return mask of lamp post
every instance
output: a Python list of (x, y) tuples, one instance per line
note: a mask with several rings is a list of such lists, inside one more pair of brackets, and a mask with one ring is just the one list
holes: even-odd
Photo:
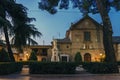
[(100, 62), (103, 62), (103, 55), (104, 54), (100, 53)]

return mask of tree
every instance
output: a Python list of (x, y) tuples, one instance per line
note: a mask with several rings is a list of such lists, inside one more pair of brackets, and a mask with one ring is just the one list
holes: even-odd
[[(78, 8), (80, 11), (81, 12), (85, 15), (89, 13), (94, 13), (92, 14), (100, 13), (103, 23), (103, 40), (104, 46), (106, 57), (105, 61), (107, 62), (111, 62), (116, 63), (115, 53), (112, 42), (112, 36), (113, 30), (112, 32), (112, 27), (109, 17), (108, 13), (109, 13), (111, 7), (115, 8), (117, 11), (120, 10), (120, 0), (53, 0), (56, 2), (54, 2), (51, 0), (41, 0), (39, 3), (39, 8), (43, 10), (45, 10), (52, 14), (55, 14), (57, 11), (56, 7), (60, 6), (59, 7), (59, 9), (68, 9), (69, 3), (69, 1), (72, 1), (73, 5), (73, 8)], [(118, 72), (118, 68), (116, 66), (116, 72)]]
[[(23, 52), (22, 49), (23, 47), (24, 49), (24, 46), (32, 44), (32, 45), (36, 45), (38, 43), (36, 41), (31, 38), (31, 37), (35, 38), (36, 37), (40, 37), (42, 35), (33, 24), (30, 23), (33, 21), (35, 21), (35, 18), (29, 18), (27, 15), (27, 8), (20, 4), (18, 5), (10, 7), (14, 10), (11, 11), (15, 11), (11, 14), (14, 18), (14, 22), (15, 21), (14, 25), (15, 25), (12, 29), (12, 34), (13, 32), (12, 38), (13, 36), (12, 42), (21, 54)], [(19, 11), (19, 13), (20, 11), (19, 16), (17, 12)], [(13, 8), (16, 7), (16, 9)]]
[(29, 60), (36, 61), (37, 61), (37, 57), (35, 52), (33, 50), (30, 55)]
[(80, 53), (81, 52), (77, 52), (75, 56), (75, 62), (79, 63), (82, 62), (82, 57)]
[[(14, 41), (15, 41), (14, 43), (16, 47), (17, 45), (17, 49), (19, 47), (20, 49), (23, 44), (26, 45), (26, 40), (30, 39), (29, 40), (29, 42), (31, 42), (35, 43), (35, 41), (30, 38), (32, 34), (35, 38), (36, 34), (38, 36), (42, 35), (41, 34), (35, 27), (31, 26), (30, 22), (36, 19), (32, 18), (29, 18), (27, 15), (27, 8), (25, 7), (21, 4), (14, 3), (16, 2), (13, 0), (0, 0), (0, 29), (3, 29), (3, 31), (5, 35), (7, 49), (10, 57), (11, 61), (15, 61), (14, 59), (13, 52), (12, 52), (10, 43), (9, 39), (10, 35), (15, 36)], [(24, 35), (23, 36), (22, 31), (24, 31)], [(21, 31), (17, 32), (19, 28), (19, 30)], [(27, 31), (30, 30), (29, 32)], [(24, 42), (19, 42), (22, 41)]]
[(13, 36), (12, 40), (12, 44), (14, 44), (17, 49), (18, 47), (18, 51), (22, 53), (22, 51), (23, 53), (22, 48), (26, 47), (27, 44), (27, 46), (32, 45), (37, 45), (37, 42), (31, 38), (31, 35), (34, 39), (36, 37), (40, 37), (42, 34), (36, 29), (38, 28), (35, 28), (33, 24), (27, 24), (29, 23), (25, 24), (27, 23), (24, 24), (13, 29), (14, 36)]
[(4, 35), (5, 35), (6, 43), (6, 44), (8, 51), (11, 61), (14, 61), (13, 52), (12, 52), (9, 40), (8, 33), (8, 28), (12, 27), (11, 26), (10, 22), (6, 19), (7, 13), (8, 13), (7, 10), (7, 6), (10, 2), (11, 4), (11, 1), (5, 0), (0, 0), (0, 28), (3, 29)]

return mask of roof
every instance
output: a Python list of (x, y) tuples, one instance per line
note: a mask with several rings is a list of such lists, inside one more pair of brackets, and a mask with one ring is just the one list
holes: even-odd
[[(85, 16), (77, 22), (71, 25), (70, 29), (74, 29), (75, 27), (86, 19), (87, 19), (91, 20), (98, 28), (103, 28), (102, 27), (102, 25), (100, 24), (92, 18), (89, 16), (87, 15)], [(100, 26), (101, 26), (101, 27), (100, 27)]]
[(113, 43), (120, 43), (120, 36), (113, 36)]
[(53, 46), (49, 45), (30, 45), (30, 48), (51, 48)]
[(66, 38), (62, 39), (56, 39), (58, 43), (71, 43), (70, 39)]

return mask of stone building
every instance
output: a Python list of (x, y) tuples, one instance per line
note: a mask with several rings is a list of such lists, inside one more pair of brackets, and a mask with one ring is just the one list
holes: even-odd
[[(61, 39), (54, 39), (52, 43), (53, 48), (52, 49), (52, 56), (51, 60), (54, 61), (74, 61), (75, 54), (78, 52), (80, 52), (82, 57), (82, 61), (90, 62), (99, 61), (103, 60), (105, 57), (103, 42), (103, 29), (102, 25), (95, 21), (95, 20), (88, 16), (83, 17), (82, 19), (75, 23), (74, 24), (72, 23), (70, 27), (66, 32), (66, 34), (65, 38)], [(117, 60), (120, 60), (120, 37), (113, 37), (114, 40), (113, 41), (116, 53), (116, 56)]]
[[(18, 61), (22, 60), (23, 61), (27, 61), (29, 57), (32, 50), (35, 51), (38, 59), (38, 61), (54, 61), (52, 62), (66, 61), (64, 62), (74, 61), (74, 58), (77, 52), (81, 52), (80, 53), (82, 57), (82, 61), (91, 62), (91, 61), (93, 62), (97, 61), (98, 62), (104, 59), (105, 57), (105, 55), (103, 43), (103, 29), (102, 25), (95, 21), (95, 20), (88, 16), (85, 16), (77, 22), (76, 23), (72, 23), (70, 27), (66, 32), (65, 38), (61, 39), (53, 39), (52, 44), (53, 45), (34, 45), (24, 48), (23, 53), (19, 53), (16, 49), (16, 48), (13, 47), (12, 50), (14, 54), (15, 60)], [(115, 51), (115, 53), (117, 61), (120, 61), (120, 36), (113, 36), (113, 43)], [(2, 48), (2, 45), (0, 45), (0, 48)]]
[(12, 48), (12, 50), (14, 54), (15, 60), (18, 61), (27, 61), (28, 60), (31, 53), (33, 51), (36, 53), (38, 61), (51, 61), (51, 53), (52, 55), (51, 51), (52, 47), (51, 45), (30, 45), (32, 46), (28, 46), (23, 49), (23, 53), (19, 53), (16, 48)]
[(120, 36), (113, 36), (113, 44), (115, 52), (116, 60), (119, 61), (120, 61)]

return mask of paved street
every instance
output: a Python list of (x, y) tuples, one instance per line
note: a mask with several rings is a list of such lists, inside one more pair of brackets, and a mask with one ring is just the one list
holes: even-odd
[(86, 74), (81, 74), (67, 75), (26, 75), (12, 74), (13, 75), (1, 76), (0, 75), (0, 80), (120, 80), (120, 74), (112, 74), (100, 75)]
[(28, 74), (29, 69), (27, 68), (23, 68), (22, 72), (19, 74), (13, 74), (2, 76), (0, 76), (0, 80), (120, 80), (120, 73), (118, 74), (90, 74), (85, 72), (81, 72), (78, 74), (70, 74), (68, 75), (64, 74), (66, 75), (60, 74), (49, 74), (51, 75), (47, 74), (47, 75), (38, 74), (34, 75), (36, 74), (32, 75)]

